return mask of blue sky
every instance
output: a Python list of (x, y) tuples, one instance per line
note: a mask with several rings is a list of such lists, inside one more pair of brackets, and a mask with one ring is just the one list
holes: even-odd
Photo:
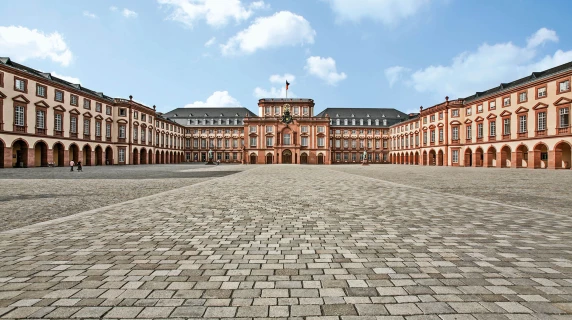
[(572, 9), (572, 2), (563, 0), (344, 0), (208, 0), (32, 1), (21, 0), (4, 2), (0, 14), (0, 56), (8, 56), (17, 62), (79, 82), (86, 87), (116, 97), (133, 95), (134, 99), (165, 112), (180, 107), (204, 106), (213, 107), (244, 106), (256, 112), (259, 97), (283, 97), (285, 77), (291, 84), (288, 96), (315, 99), (317, 113), (328, 107), (384, 107), (414, 112), (443, 101), (445, 96), (459, 98), (572, 60), (572, 36), (566, 13)]

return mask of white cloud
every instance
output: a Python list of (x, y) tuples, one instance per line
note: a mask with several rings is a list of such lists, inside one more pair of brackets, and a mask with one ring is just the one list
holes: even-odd
[(216, 41), (216, 38), (214, 37), (210, 38), (204, 45), (205, 47), (209, 47), (213, 45)]
[(391, 88), (404, 74), (405, 73), (411, 70), (410, 69), (400, 66), (396, 66), (388, 68), (383, 72), (388, 80)]
[(54, 32), (50, 34), (46, 34), (36, 29), (30, 29), (19, 26), (14, 26), (4, 27), (0, 26), (0, 52), (4, 55), (13, 58), (14, 60), (22, 62), (29, 59), (44, 59), (48, 58), (55, 62), (59, 63), (64, 66), (68, 66), (71, 62), (73, 58), (73, 54), (64, 40), (63, 36), (59, 32)]
[(161, 5), (165, 5), (171, 8), (172, 12), (168, 19), (182, 23), (191, 29), (198, 20), (204, 19), (208, 25), (215, 27), (221, 27), (227, 25), (230, 19), (239, 22), (249, 19), (253, 14), (254, 11), (267, 7), (263, 1), (258, 1), (251, 3), (248, 9), (238, 0), (156, 0)]
[[(280, 88), (272, 87), (268, 90), (258, 87), (257, 86), (254, 90), (253, 95), (259, 99), (266, 98), (284, 98), (286, 97), (286, 93), (285, 84), (284, 86)], [(288, 96), (289, 98), (293, 98), (297, 97), (295, 93), (294, 93), (290, 90), (288, 90)]]
[(312, 56), (307, 59), (305, 68), (310, 74), (315, 76), (325, 81), (331, 85), (335, 85), (339, 82), (347, 78), (347, 76), (344, 72), (338, 73), (335, 60), (331, 57), (325, 58), (317, 56)]
[(85, 16), (93, 19), (97, 18), (97, 15), (94, 14), (88, 11), (83, 11), (83, 15)]
[(350, 0), (327, 0), (337, 17), (338, 21), (359, 21), (364, 18), (368, 18), (377, 21), (379, 21), (386, 25), (395, 25), (400, 21), (416, 14), (420, 9), (428, 4), (431, 0)]
[(286, 73), (283, 75), (275, 74), (270, 76), (269, 80), (271, 83), (284, 84), (284, 86), (286, 81), (287, 81), (291, 84), (294, 83), (295, 79), (295, 76), (291, 74), (287, 73)]
[(127, 18), (135, 18), (139, 15), (137, 13), (133, 11), (126, 8), (125, 7), (122, 11), (122, 15)]
[(249, 6), (250, 9), (254, 10), (269, 9), (270, 7), (270, 5), (265, 3), (264, 1), (254, 1), (256, 2), (252, 2)]
[(307, 44), (313, 44), (316, 31), (312, 29), (309, 22), (303, 17), (287, 11), (280, 11), (271, 16), (258, 18), (248, 27), (229, 39), (227, 43), (221, 46), (222, 53), (225, 55), (235, 54), (240, 52), (250, 54), (258, 50), (284, 46), (291, 46)]
[(116, 10), (117, 12), (118, 8), (114, 6), (110, 6), (109, 10), (110, 8), (110, 10), (115, 12)]
[(229, 95), (228, 91), (215, 91), (211, 96), (207, 98), (205, 102), (201, 101), (196, 101), (190, 104), (185, 105), (184, 107), (187, 108), (214, 107), (212, 108), (221, 107), (240, 107), (241, 105), (239, 101), (233, 97)]
[(54, 77), (59, 78), (63, 80), (67, 81), (74, 84), (81, 84), (81, 82), (79, 78), (67, 76), (62, 75), (58, 74), (55, 72), (51, 72), (51, 75)]
[(558, 36), (554, 30), (550, 30), (546, 28), (542, 28), (537, 31), (537, 32), (527, 39), (527, 47), (529, 48), (533, 48), (545, 43), (546, 42), (550, 41), (554, 42), (558, 42), (559, 40)]
[(539, 46), (549, 41), (556, 42), (558, 39), (555, 32), (542, 28), (529, 38), (525, 47), (520, 47), (510, 42), (491, 45), (484, 43), (474, 52), (464, 52), (454, 57), (451, 64), (447, 66), (430, 66), (416, 71), (403, 81), (407, 85), (412, 86), (417, 92), (433, 94), (434, 98), (440, 100), (447, 96), (458, 98), (463, 98), (476, 92), (487, 90), (498, 85), (502, 82), (509, 82), (528, 75), (535, 71), (541, 71), (568, 62), (572, 61), (572, 51), (557, 50), (553, 55), (548, 55), (539, 59), (537, 50)]

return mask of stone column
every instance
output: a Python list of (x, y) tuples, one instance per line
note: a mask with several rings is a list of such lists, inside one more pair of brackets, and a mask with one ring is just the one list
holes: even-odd
[(13, 148), (5, 146), (7, 147), (4, 147), (4, 164), (3, 162), (4, 168), (11, 168), (12, 166), (13, 159), (12, 156), (12, 149)]
[(25, 167), (26, 166), (29, 168), (35, 167), (35, 152), (34, 148), (29, 148), (26, 152), (25, 150), (24, 158), (28, 157), (27, 158), (27, 166), (25, 163)]
[(522, 167), (522, 163), (523, 157), (522, 152), (518, 151), (516, 152), (512, 152), (511, 155), (511, 168), (518, 168)]

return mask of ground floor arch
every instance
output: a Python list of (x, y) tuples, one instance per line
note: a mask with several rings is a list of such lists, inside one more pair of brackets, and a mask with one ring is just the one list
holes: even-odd
[(257, 162), (257, 157), (256, 152), (255, 154), (254, 152), (250, 154), (250, 164), (256, 164)]
[(436, 150), (430, 150), (428, 154), (428, 165), (433, 166), (435, 166), (437, 163), (437, 155), (435, 151)]
[(5, 145), (4, 140), (3, 142), (0, 138), (0, 168), (4, 168), (4, 154), (6, 146)]
[(549, 157), (548, 150), (548, 146), (544, 143), (540, 143), (536, 144), (533, 149), (534, 153), (533, 166), (535, 168), (547, 168), (548, 166)]
[(83, 147), (82, 151), (83, 151), (82, 161), (81, 159), (83, 167), (84, 166), (90, 166), (92, 165), (91, 160), (91, 155), (92, 157), (91, 151), (92, 153), (91, 147), (87, 144)]
[(317, 159), (317, 163), (320, 164), (324, 164), (324, 155), (322, 153), (318, 153)]
[(39, 167), (43, 167), (48, 166), (48, 146), (44, 141), (40, 140), (41, 141), (37, 141), (34, 147), (34, 166)]
[(111, 165), (114, 164), (113, 155), (113, 150), (109, 145), (106, 149), (105, 153), (106, 163), (107, 165)]
[(482, 148), (480, 147), (479, 147), (475, 150), (475, 154), (474, 165), (477, 167), (482, 167), (484, 162), (484, 153)]
[(273, 157), (272, 153), (267, 153), (266, 156), (266, 164), (272, 164), (273, 162)]
[(516, 159), (515, 167), (518, 168), (527, 168), (528, 166), (528, 155), (529, 151), (527, 146), (524, 144), (520, 144), (516, 149)]
[(19, 139), (14, 141), (12, 145), (12, 167), (24, 168), (28, 166), (28, 153), (29, 145), (25, 140)]
[(570, 169), (572, 161), (571, 146), (568, 142), (562, 141), (555, 145), (554, 149), (555, 169)]
[(146, 164), (147, 162), (147, 150), (144, 148), (143, 147), (140, 151), (140, 156), (139, 163), (142, 164)]
[(419, 165), (419, 152), (415, 152), (414, 159), (414, 163), (415, 165)]
[(473, 154), (471, 148), (467, 148), (465, 151), (464, 156), (464, 166), (467, 167), (472, 167), (473, 165)]
[(307, 164), (308, 162), (308, 154), (304, 152), (300, 155), (300, 163), (303, 164)]
[(422, 165), (428, 165), (428, 155), (427, 151), (423, 151), (422, 158)]
[(444, 154), (443, 150), (439, 150), (437, 154), (437, 165), (439, 166), (443, 166), (444, 164)]
[(503, 168), (510, 168), (511, 166), (511, 148), (507, 145), (506, 145), (502, 147), (500, 151), (500, 167)]
[(99, 146), (96, 146), (94, 151), (95, 155), (95, 164), (96, 166), (100, 166), (103, 165), (103, 151), (102, 147), (98, 145)]
[(496, 148), (492, 146), (488, 148), (487, 153), (486, 163), (486, 167), (496, 167), (496, 159), (497, 161), (496, 152)]
[(282, 163), (285, 164), (291, 164), (292, 162), (292, 152), (288, 149), (287, 149), (282, 152)]
[(132, 154), (132, 159), (131, 163), (134, 165), (138, 165), (139, 163), (139, 152), (137, 148), (134, 148)]
[(152, 150), (149, 150), (148, 155), (148, 164), (153, 164), (153, 155)]

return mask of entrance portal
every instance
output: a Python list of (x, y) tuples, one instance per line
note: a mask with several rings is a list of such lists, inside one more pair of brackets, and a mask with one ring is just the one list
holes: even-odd
[(285, 164), (291, 164), (292, 162), (292, 155), (291, 151), (287, 149), (288, 150), (284, 150), (282, 154), (282, 163)]

